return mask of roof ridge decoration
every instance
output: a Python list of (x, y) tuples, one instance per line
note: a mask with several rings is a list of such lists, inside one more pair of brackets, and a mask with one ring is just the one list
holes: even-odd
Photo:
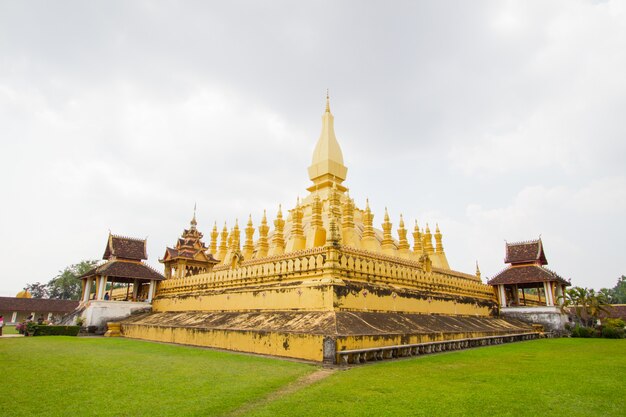
[(147, 240), (147, 236), (146, 238), (139, 238), (127, 236), (113, 234), (110, 232), (109, 231), (109, 236), (112, 238), (116, 238), (128, 240), (141, 241), (143, 242)]

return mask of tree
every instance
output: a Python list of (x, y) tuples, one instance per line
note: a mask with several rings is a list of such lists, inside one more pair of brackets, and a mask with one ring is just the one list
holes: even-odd
[(615, 304), (626, 304), (626, 276), (622, 275), (618, 280), (617, 284), (612, 290), (612, 298), (611, 302)]
[(28, 291), (34, 299), (35, 298), (47, 298), (48, 293), (47, 292), (47, 286), (46, 284), (42, 284), (39, 282), (37, 282), (33, 284), (27, 284), (24, 288), (24, 290)]
[(596, 293), (593, 289), (589, 289), (580, 287), (574, 287), (567, 290), (565, 294), (563, 308), (568, 308), (573, 311), (578, 320), (578, 322), (584, 326), (592, 327), (597, 320), (600, 313), (607, 311), (608, 300), (603, 293)]
[(57, 299), (78, 300), (81, 293), (81, 283), (79, 277), (95, 267), (98, 261), (96, 260), (84, 260), (79, 263), (68, 266), (47, 284), (49, 297), (53, 299)]

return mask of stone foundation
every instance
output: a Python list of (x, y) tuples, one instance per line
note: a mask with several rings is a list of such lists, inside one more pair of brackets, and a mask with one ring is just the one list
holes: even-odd
[(563, 331), (565, 326), (568, 322), (567, 315), (560, 312), (560, 307), (554, 306), (539, 306), (535, 307), (504, 307), (500, 309), (500, 315), (505, 318), (509, 318), (523, 321), (532, 324), (541, 324), (546, 331), (557, 332)]
[(440, 345), (445, 346), (471, 347), (469, 340), (512, 337), (516, 335), (535, 334), (531, 327), (522, 322), (488, 317), (474, 317), (364, 312), (283, 312), (215, 312), (165, 312), (134, 316), (122, 321), (122, 333), (125, 337), (216, 348), (331, 363), (359, 363), (367, 359), (368, 355), (356, 357), (356, 353), (378, 351), (391, 353), (374, 355), (375, 359), (382, 358), (404, 356), (403, 352), (413, 352), (417, 346), (453, 342), (459, 345)]

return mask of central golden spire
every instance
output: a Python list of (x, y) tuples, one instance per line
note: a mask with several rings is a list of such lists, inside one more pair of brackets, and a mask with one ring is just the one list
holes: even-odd
[(326, 188), (336, 184), (339, 191), (345, 191), (345, 187), (340, 184), (346, 179), (347, 169), (344, 164), (342, 151), (336, 138), (334, 130), (334, 118), (330, 110), (329, 96), (327, 91), (325, 112), (322, 117), (322, 130), (313, 154), (312, 164), (308, 169), (310, 179), (314, 182), (313, 186), (308, 189), (311, 191)]

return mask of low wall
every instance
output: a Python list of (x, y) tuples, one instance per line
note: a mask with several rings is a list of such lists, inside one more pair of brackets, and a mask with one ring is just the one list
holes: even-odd
[(565, 326), (568, 322), (567, 315), (562, 313), (559, 307), (555, 306), (538, 306), (536, 307), (506, 307), (500, 309), (500, 314), (502, 317), (515, 319), (534, 324), (539, 324), (543, 325), (546, 331), (563, 331)]
[(105, 330), (107, 322), (119, 320), (129, 317), (133, 312), (147, 310), (151, 308), (150, 304), (145, 302), (138, 302), (116, 301), (92, 300), (82, 305), (84, 309), (80, 315), (84, 320), (83, 326), (96, 326), (98, 329), (97, 333)]

